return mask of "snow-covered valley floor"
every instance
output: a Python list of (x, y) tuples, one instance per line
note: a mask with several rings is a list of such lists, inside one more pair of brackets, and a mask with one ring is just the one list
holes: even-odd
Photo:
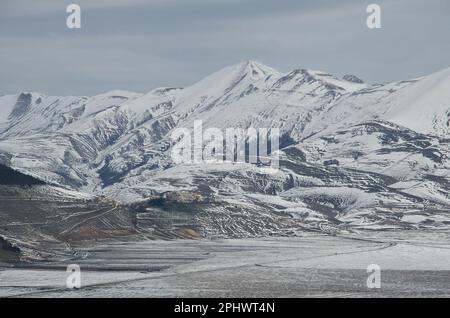
[[(450, 297), (450, 232), (399, 231), (395, 232), (363, 232), (351, 237), (331, 236), (315, 233), (305, 233), (302, 237), (288, 238), (242, 239), (228, 240), (185, 240), (163, 241), (97, 242), (91, 245), (80, 246), (82, 258), (78, 261), (66, 261), (59, 263), (32, 265), (26, 268), (0, 268), (0, 297), (427, 297)], [(65, 265), (77, 262), (81, 267), (82, 288), (78, 290), (67, 290)], [(367, 288), (367, 267), (372, 263), (381, 267), (381, 289), (371, 289)]]

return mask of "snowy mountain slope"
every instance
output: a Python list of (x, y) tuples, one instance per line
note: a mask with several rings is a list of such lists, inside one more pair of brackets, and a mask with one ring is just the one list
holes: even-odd
[(287, 131), (301, 132), (306, 122), (330, 103), (347, 93), (367, 86), (363, 84), (355, 84), (344, 80), (340, 80), (326, 73), (303, 70), (298, 70), (285, 74), (281, 74), (256, 62), (249, 61), (220, 71), (192, 86), (181, 91), (175, 106), (177, 117), (181, 119), (180, 125), (191, 126), (194, 120), (201, 119), (205, 126), (222, 128), (231, 127), (279, 127)]
[[(114, 91), (108, 93), (90, 97), (69, 97), (47, 96), (37, 93), (21, 93), (16, 96), (5, 96), (0, 99), (3, 114), (0, 121), (1, 127), (1, 138), (8, 138), (29, 135), (33, 135), (39, 133), (48, 133), (60, 131), (73, 123), (86, 118), (93, 118), (97, 114), (108, 109), (120, 106), (124, 102), (133, 99), (141, 95), (129, 92)], [(4, 99), (10, 102), (3, 102)], [(7, 110), (3, 113), (3, 109)]]
[[(113, 147), (122, 136), (127, 141), (132, 135), (134, 126), (138, 126), (150, 120), (164, 110), (158, 109), (156, 101), (154, 109), (143, 109), (140, 113), (132, 112), (128, 109), (118, 107), (126, 101), (131, 102), (142, 95), (132, 93), (116, 91), (88, 98), (82, 97), (78, 98), (72, 97), (67, 98), (51, 97), (28, 93), (22, 93), (16, 97), (15, 105), (11, 109), (22, 109), (23, 113), (19, 115), (17, 111), (8, 117), (2, 126), (0, 142), (2, 145), (0, 149), (4, 161), (19, 169), (28, 170), (30, 174), (39, 176), (46, 180), (78, 188), (99, 183), (97, 175), (95, 171), (97, 158), (101, 158), (106, 148)], [(21, 108), (25, 100), (28, 106)]]
[[(226, 68), (210, 76), (191, 87), (169, 93), (165, 102), (159, 95), (155, 98), (153, 92), (144, 99), (138, 99), (124, 106), (128, 109), (139, 108), (145, 103), (148, 108), (154, 108), (153, 104), (162, 105), (166, 112), (153, 117), (151, 121), (134, 129), (131, 136), (127, 134), (113, 146), (114, 153), (119, 152), (120, 154), (110, 156), (107, 163), (108, 169), (113, 168), (111, 173), (123, 175), (124, 169), (136, 167), (140, 168), (145, 164), (153, 166), (168, 165), (160, 162), (165, 156), (161, 155), (162, 149), (168, 149), (169, 137), (167, 128), (180, 127), (192, 128), (194, 120), (202, 120), (204, 127), (215, 127), (225, 129), (231, 127), (281, 127), (285, 133), (290, 132), (294, 133), (302, 130), (307, 118), (318, 112), (339, 95), (345, 93), (345, 89), (330, 84), (320, 79), (316, 79), (306, 71), (299, 71), (300, 75), (294, 74), (284, 77), (271, 69), (254, 62), (245, 62), (232, 67)], [(149, 129), (149, 125), (162, 126), (163, 133), (160, 137), (160, 143), (155, 138), (155, 133), (153, 129)], [(343, 87), (354, 87), (354, 84), (343, 81)], [(297, 86), (296, 90), (284, 86)], [(123, 161), (123, 156), (128, 156), (127, 160)], [(153, 160), (155, 152), (158, 158)], [(331, 75), (326, 79), (331, 82)], [(299, 102), (299, 106), (294, 105)]]
[(450, 68), (446, 69), (418, 81), (404, 90), (398, 92), (391, 102), (392, 105), (384, 115), (384, 119), (423, 133), (431, 133), (443, 136), (448, 136), (450, 132)]
[[(405, 207), (415, 210), (427, 205), (436, 211), (449, 211), (449, 169), (450, 69), (414, 80), (368, 86), (354, 76), (348, 75), (341, 79), (324, 72), (299, 69), (283, 74), (258, 62), (248, 61), (221, 70), (186, 88), (160, 88), (143, 95), (129, 92), (115, 91), (91, 97), (50, 97), (35, 93), (24, 93), (0, 97), (0, 162), (54, 184), (64, 185), (77, 190), (102, 194), (128, 202), (138, 201), (168, 191), (186, 190), (213, 193), (227, 204), (277, 211), (306, 220), (333, 222), (337, 224), (343, 220), (361, 225), (361, 216), (369, 223), (385, 222), (397, 213), (402, 214)], [(280, 128), (283, 161), (278, 175), (263, 175), (254, 165), (175, 165), (170, 156), (173, 143), (169, 137), (175, 128), (193, 128), (194, 120), (202, 120), (204, 127), (231, 128)], [(411, 190), (403, 185), (416, 182)], [(203, 222), (210, 220), (206, 210)]]
[(327, 111), (317, 118), (314, 125), (316, 129), (325, 129), (327, 134), (340, 127), (375, 119), (389, 121), (408, 128), (420, 133), (431, 134), (446, 138), (450, 131), (450, 67), (434, 74), (413, 80), (390, 83), (383, 85), (376, 85), (357, 91), (342, 98)]
[[(311, 139), (303, 143), (302, 149), (307, 153), (308, 160), (336, 160), (342, 166), (357, 168), (367, 171), (382, 172), (400, 178), (407, 178), (417, 176), (424, 171), (429, 172), (439, 165), (447, 170), (449, 145), (447, 140), (433, 136), (417, 133), (412, 130), (387, 122), (379, 121), (373, 121), (352, 126), (335, 132), (331, 135)], [(404, 169), (399, 169), (401, 163), (406, 163)], [(413, 162), (417, 163), (412, 170)]]

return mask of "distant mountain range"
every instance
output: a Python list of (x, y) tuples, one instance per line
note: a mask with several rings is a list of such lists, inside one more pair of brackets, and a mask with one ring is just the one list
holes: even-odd
[[(325, 72), (299, 69), (285, 74), (256, 62), (248, 61), (221, 70), (186, 88), (160, 88), (143, 95), (119, 90), (91, 97), (53, 96), (26, 92), (0, 97), (0, 163), (52, 185), (130, 203), (162, 197), (172, 192), (195, 194), (223, 204), (205, 209), (208, 221), (200, 215), (198, 220), (213, 229), (213, 223), (232, 214), (235, 209), (273, 219), (274, 215), (288, 216), (306, 225), (379, 229), (428, 227), (437, 228), (450, 226), (450, 68), (431, 75), (411, 80), (382, 84), (368, 85), (352, 74), (339, 78)], [(263, 174), (256, 166), (249, 164), (175, 164), (170, 155), (174, 142), (170, 139), (171, 131), (181, 127), (192, 128), (195, 120), (202, 120), (205, 127), (279, 128), (282, 133), (280, 171), (274, 174)]]

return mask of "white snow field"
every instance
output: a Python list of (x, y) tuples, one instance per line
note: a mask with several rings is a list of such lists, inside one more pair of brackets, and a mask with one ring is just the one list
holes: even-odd
[[(383, 235), (377, 234), (370, 238), (328, 236), (321, 234), (307, 234), (294, 238), (281, 238), (184, 241), (152, 241), (128, 243), (110, 243), (84, 247), (90, 253), (86, 259), (80, 260), (82, 288), (78, 290), (67, 290), (65, 264), (42, 264), (37, 268), (4, 268), (0, 273), (0, 297), (7, 297), (427, 297), (450, 297), (450, 250), (447, 244), (434, 244), (435, 241), (449, 241), (448, 232), (434, 233), (421, 232), (407, 233), (397, 232)], [(381, 269), (381, 289), (371, 289), (367, 287), (367, 266), (377, 264)]]

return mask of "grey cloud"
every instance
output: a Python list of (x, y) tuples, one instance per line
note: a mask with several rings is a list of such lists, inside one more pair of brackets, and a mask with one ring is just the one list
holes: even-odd
[[(445, 0), (389, 0), (377, 1), (383, 8), (383, 29), (371, 31), (365, 27), (367, 2), (358, 0), (344, 1), (325, 0), (313, 1), (286, 0), (282, 1), (239, 0), (159, 0), (155, 1), (125, 0), (102, 1), (98, 0), (39, 1), (41, 6), (32, 5), (21, 9), (25, 1), (18, 0), (0, 4), (0, 69), (9, 76), (0, 76), (0, 93), (13, 93), (23, 90), (43, 91), (54, 94), (95, 94), (106, 90), (119, 88), (145, 92), (157, 86), (185, 86), (226, 65), (249, 59), (255, 59), (283, 71), (299, 67), (325, 70), (338, 75), (353, 73), (371, 82), (405, 79), (422, 75), (450, 66), (450, 3)], [(68, 30), (65, 26), (65, 5), (72, 2), (82, 5), (82, 30)]]

